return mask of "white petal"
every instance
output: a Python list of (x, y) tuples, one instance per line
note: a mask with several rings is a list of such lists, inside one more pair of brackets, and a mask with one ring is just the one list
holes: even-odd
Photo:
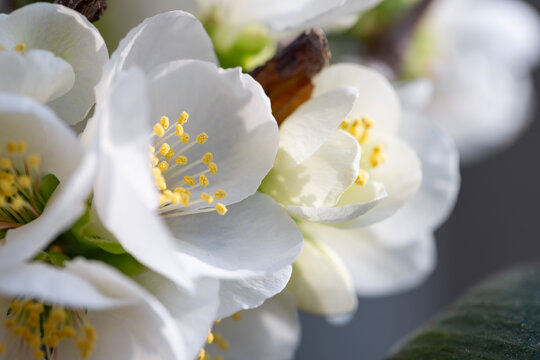
[(363, 11), (365, 11), (375, 6), (383, 0), (346, 0), (342, 6), (336, 6), (329, 11), (323, 12), (309, 21), (309, 22), (303, 26), (331, 26), (346, 18), (356, 15)]
[(225, 318), (231, 316), (239, 311), (257, 307), (261, 305), (266, 300), (281, 292), (287, 284), (290, 278), (292, 270), (292, 266), (288, 266), (283, 269), (269, 275), (238, 280), (225, 280), (221, 281), (219, 296), (220, 298), (220, 306), (217, 318)]
[(102, 67), (108, 59), (108, 53), (104, 42), (96, 28), (83, 16), (77, 12), (61, 5), (42, 3), (35, 3), (21, 8), (12, 12), (5, 20), (0, 23), (0, 44), (12, 49), (17, 43), (25, 43), (28, 50), (33, 49), (42, 49), (50, 51), (70, 64), (75, 74), (75, 82), (73, 88), (65, 95), (53, 101), (49, 104), (65, 122), (73, 124), (83, 120), (95, 101), (93, 89), (101, 77), (101, 71)]
[[(330, 316), (349, 313), (355, 310), (357, 306), (357, 301), (353, 281), (344, 263), (330, 247), (313, 237), (306, 236), (303, 252), (293, 265), (293, 274), (287, 288), (294, 298), (299, 309), (311, 313)], [(302, 229), (310, 225), (306, 224)]]
[[(260, 85), (249, 76), (241, 73), (239, 68), (226, 70), (220, 69), (209, 63), (197, 61), (181, 61), (170, 63), (156, 70), (151, 77), (150, 90), (152, 107), (148, 125), (149, 132), (153, 124), (166, 114), (173, 123), (184, 110), (191, 116), (184, 127), (185, 131), (191, 134), (192, 140), (200, 133), (207, 133), (209, 140), (204, 144), (197, 144), (183, 154), (192, 162), (199, 160), (206, 152), (212, 152), (219, 169), (216, 175), (209, 174), (210, 185), (203, 189), (197, 189), (192, 192), (192, 198), (198, 198), (202, 191), (212, 193), (219, 188), (227, 191), (227, 197), (221, 201), (225, 204), (232, 204), (242, 200), (256, 191), (262, 180), (273, 166), (279, 142), (279, 135), (276, 123), (271, 113), (270, 104)], [(189, 172), (169, 180), (169, 174), (174, 174), (174, 170), (169, 170), (164, 175), (170, 189), (182, 184), (183, 176), (206, 170), (206, 165), (200, 164)], [(181, 150), (183, 146), (173, 147), (177, 150)]]
[(433, 82), (428, 79), (420, 79), (418, 80), (396, 84), (399, 98), (405, 110), (418, 110), (420, 111), (426, 107), (433, 98), (434, 88)]
[[(374, 168), (369, 169), (370, 182), (366, 188), (356, 184), (343, 194), (338, 206), (357, 203), (366, 201), (366, 192), (372, 193), (372, 191), (368, 191), (369, 187), (373, 186), (377, 183), (383, 184), (387, 195), (379, 204), (366, 214), (351, 222), (349, 226), (363, 226), (370, 225), (387, 218), (391, 216), (411, 198), (415, 195), (422, 181), (422, 172), (420, 160), (412, 148), (404, 141), (396, 137), (386, 138), (382, 137), (378, 138), (374, 136), (372, 144), (381, 144), (387, 161)], [(365, 153), (370, 154), (372, 150), (368, 150), (372, 145), (367, 144), (363, 149)]]
[(347, 117), (351, 120), (365, 116), (372, 120), (374, 123), (372, 130), (372, 134), (387, 133), (396, 133), (400, 116), (400, 106), (398, 98), (392, 86), (383, 76), (372, 70), (356, 64), (351, 64), (343, 63), (329, 66), (316, 76), (313, 80), (314, 87), (313, 96), (318, 96), (318, 95), (342, 86), (350, 86), (358, 89), (358, 99), (353, 108)]
[(449, 136), (429, 121), (423, 119), (421, 115), (405, 113), (400, 133), (408, 143), (414, 147), (422, 163), (422, 183), (416, 195), (411, 199), (391, 217), (370, 227), (370, 231), (376, 233), (378, 238), (389, 247), (396, 246), (403, 246), (410, 242), (417, 241), (418, 234), (429, 232), (434, 230), (444, 222), (450, 214), (456, 201), (460, 183), (459, 158), (455, 144)]
[[(142, 263), (157, 272), (185, 286), (190, 286), (189, 257), (183, 257), (175, 254), (170, 250), (175, 247), (174, 239), (163, 222), (155, 213), (158, 203), (158, 193), (152, 181), (150, 167), (148, 160), (148, 130), (145, 125), (148, 117), (147, 90), (144, 75), (135, 68), (117, 76), (103, 102), (99, 102), (94, 120), (98, 128), (90, 139), (92, 147), (96, 147), (100, 154), (98, 175), (94, 188), (93, 203), (102, 222), (117, 238), (126, 250)], [(122, 120), (130, 122), (124, 124)]]
[(72, 224), (84, 212), (86, 199), (90, 192), (95, 170), (95, 158), (90, 154), (83, 156), (83, 150), (74, 133), (49, 109), (28, 98), (12, 94), (0, 94), (0, 121), (2, 129), (0, 136), (0, 143), (4, 144), (8, 141), (25, 141), (27, 145), (27, 153), (32, 154), (39, 154), (41, 158), (40, 175), (54, 174), (60, 182), (59, 186), (41, 216), (27, 225), (8, 231), (4, 244), (0, 246), (0, 263), (5, 266), (30, 258), (45, 246), (56, 236)]
[(107, 65), (105, 71), (106, 77), (134, 66), (139, 67), (147, 74), (159, 66), (175, 60), (193, 59), (217, 63), (211, 41), (200, 22), (191, 14), (181, 11), (171, 11), (146, 19), (139, 25), (131, 30), (121, 42), (111, 57), (111, 61)]
[[(269, 360), (292, 360), (300, 339), (300, 325), (294, 301), (284, 292), (267, 301), (260, 307), (242, 312), (240, 320), (225, 319), (215, 326), (214, 331), (222, 336), (229, 343), (229, 349), (220, 355), (227, 359), (241, 360), (246, 359)], [(216, 356), (220, 352), (215, 345), (209, 345), (209, 351)]]
[(328, 207), (336, 204), (345, 190), (353, 184), (359, 172), (360, 147), (357, 141), (349, 134), (341, 130), (335, 130), (328, 141), (321, 146), (313, 155), (295, 167), (284, 169), (273, 169), (263, 182), (261, 190), (271, 196), (283, 205), (297, 205), (311, 207)]
[(65, 94), (73, 87), (75, 76), (72, 66), (64, 60), (56, 56), (51, 52), (43, 50), (31, 50), (24, 56), (15, 51), (4, 51), (0, 52), (0, 77), (3, 81), (0, 85), (0, 91), (5, 92), (15, 93), (31, 97), (42, 103), (45, 103)]
[(300, 107), (284, 121), (280, 128), (280, 136), (279, 151), (276, 159), (275, 168), (288, 168), (298, 165), (316, 152), (331, 136), (339, 125), (351, 110), (353, 105), (357, 99), (357, 91), (353, 88), (339, 88), (309, 100)]
[[(183, 10), (194, 14), (195, 7), (195, 0), (161, 0), (157, 1), (137, 0), (116, 0), (107, 4), (107, 16), (102, 17), (97, 25), (106, 41), (109, 48), (112, 52), (117, 47), (120, 40), (127, 35), (128, 32), (147, 18), (167, 11), (178, 10)], [(128, 12), (124, 11), (129, 8)]]
[(190, 294), (177, 285), (163, 277), (149, 271), (136, 276), (136, 280), (141, 284), (161, 302), (167, 309), (174, 319), (176, 324), (182, 335), (182, 341), (186, 350), (185, 359), (194, 359), (202, 347), (203, 347), (207, 337), (208, 331), (213, 325), (214, 320), (219, 317), (216, 314), (219, 304), (219, 281), (212, 279), (204, 279), (197, 281), (194, 292)]
[(435, 244), (432, 234), (422, 234), (413, 241), (408, 242), (405, 246), (398, 247), (394, 246), (388, 247), (383, 240), (367, 228), (363, 230), (355, 229), (349, 230), (321, 224), (309, 224), (309, 226), (300, 225), (304, 233), (317, 239), (333, 249), (345, 264), (353, 280), (356, 291), (360, 296), (383, 296), (406, 290), (420, 284), (434, 268), (436, 257)]
[(192, 256), (202, 262), (196, 266), (202, 272), (209, 276), (214, 276), (222, 279), (261, 276), (277, 271), (291, 264), (301, 251), (302, 243), (302, 237), (292, 219), (288, 217), (283, 209), (270, 198), (260, 193), (256, 194), (241, 202), (230, 206), (226, 215), (222, 216), (215, 213), (209, 213), (184, 216), (168, 219), (168, 225), (178, 238), (176, 251)]
[[(183, 344), (182, 338), (173, 319), (162, 304), (137, 284), (114, 269), (107, 266), (100, 262), (88, 261), (81, 259), (77, 259), (71, 262), (67, 263), (66, 270), (88, 281), (102, 293), (112, 298), (131, 300), (133, 305), (120, 307), (107, 312), (89, 311), (88, 316), (90, 322), (94, 324), (98, 331), (98, 339), (96, 343), (96, 347), (90, 359), (105, 359), (110, 358), (127, 359), (147, 359), (151, 360), (184, 358), (186, 353)], [(110, 340), (115, 338), (113, 331), (111, 337), (106, 336), (110, 328), (124, 333), (128, 332), (134, 357), (129, 357), (129, 347), (125, 352), (118, 348), (118, 344)], [(120, 345), (129, 343), (126, 335)], [(106, 334), (99, 336), (102, 328)]]

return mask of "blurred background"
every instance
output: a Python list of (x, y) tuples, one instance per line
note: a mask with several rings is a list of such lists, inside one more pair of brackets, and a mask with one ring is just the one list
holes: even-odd
[[(540, 113), (537, 106), (532, 115), (534, 120), (522, 137), (509, 149), (478, 164), (462, 168), (462, 184), (459, 198), (452, 216), (436, 233), (438, 249), (438, 264), (436, 270), (420, 288), (398, 295), (382, 298), (359, 300), (359, 309), (354, 318), (348, 325), (341, 327), (330, 326), (324, 319), (301, 314), (303, 334), (302, 342), (297, 354), (296, 360), (363, 359), (382, 359), (397, 342), (466, 292), (473, 285), (489, 276), (509, 267), (540, 260), (540, 158)], [(538, 67), (535, 72), (535, 86), (538, 94), (540, 87), (540, 72)], [(536, 9), (540, 11), (540, 0), (528, 0)]]

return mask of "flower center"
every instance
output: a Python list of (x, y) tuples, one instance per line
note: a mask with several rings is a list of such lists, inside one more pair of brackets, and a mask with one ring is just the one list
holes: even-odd
[[(370, 136), (371, 129), (373, 128), (374, 124), (370, 119), (366, 117), (358, 118), (351, 122), (345, 119), (341, 124), (339, 128), (351, 134), (359, 143), (361, 147), (365, 148)], [(383, 151), (382, 145), (378, 144), (372, 147), (367, 163), (370, 168), (375, 168), (382, 164), (386, 161), (386, 157)], [(362, 167), (362, 162), (358, 175), (355, 181), (356, 184), (363, 186), (367, 184), (369, 180), (369, 168)]]
[(0, 240), (5, 238), (7, 230), (18, 227), (31, 222), (41, 215), (44, 209), (47, 200), (39, 191), (40, 180), (41, 180), (39, 167), (41, 160), (40, 156), (36, 154), (26, 156), (26, 143), (22, 141), (18, 142), (8, 141), (5, 148), (6, 152), (5, 154), (0, 153)]
[[(19, 52), (20, 54), (24, 56), (26, 53), (26, 44), (24, 43), (18, 43), (13, 47), (13, 51)], [(0, 51), (3, 51), (8, 49), (4, 46), (0, 45)]]
[(17, 359), (24, 354), (23, 359), (30, 354), (36, 359), (56, 359), (59, 342), (65, 339), (73, 339), (80, 351), (82, 358), (89, 358), (98, 335), (95, 328), (89, 323), (84, 310), (46, 305), (34, 300), (16, 299), (11, 302), (5, 318), (4, 325), (8, 330), (5, 336), (4, 342), (0, 342), (0, 355), (7, 354), (9, 359)]
[[(226, 197), (226, 191), (222, 189), (216, 189), (212, 195), (200, 189), (209, 187), (210, 183), (209, 176), (218, 174), (218, 165), (214, 161), (214, 154), (209, 151), (196, 160), (190, 162), (189, 153), (190, 149), (206, 143), (210, 137), (205, 133), (200, 133), (192, 141), (190, 134), (184, 131), (184, 125), (188, 122), (189, 115), (184, 111), (178, 118), (176, 125), (170, 126), (169, 117), (162, 116), (159, 122), (154, 125), (152, 136), (154, 143), (149, 148), (152, 167), (152, 173), (156, 186), (160, 192), (160, 204), (157, 212), (165, 218), (199, 213), (216, 211), (219, 215), (225, 215), (227, 209), (224, 204), (218, 203), (212, 207), (195, 210), (188, 208), (203, 203), (210, 205), (214, 204), (214, 199), (219, 200)], [(198, 200), (192, 201), (193, 194), (197, 194)]]

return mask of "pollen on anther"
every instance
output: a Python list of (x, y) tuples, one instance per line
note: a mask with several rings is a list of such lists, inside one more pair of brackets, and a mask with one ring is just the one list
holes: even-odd
[(33, 168), (35, 168), (39, 166), (41, 162), (41, 159), (39, 155), (35, 154), (30, 156), (27, 159), (28, 165)]
[(218, 200), (225, 198), (227, 194), (226, 195), (226, 191), (222, 189), (219, 189), (214, 192), (214, 198)]
[(196, 182), (194, 178), (190, 176), (185, 176), (183, 179), (184, 183), (188, 185), (192, 186), (196, 184)]
[(160, 124), (155, 124), (153, 128), (154, 133), (159, 137), (160, 137), (164, 136), (165, 132), (165, 131), (162, 125)]
[(173, 149), (172, 148), (166, 153), (168, 154), (164, 155), (166, 158), (171, 159), (174, 155), (175, 153)]
[(163, 172), (167, 170), (169, 166), (170, 165), (166, 162), (168, 161), (163, 161), (159, 163), (158, 168)]
[(200, 196), (202, 200), (209, 204), (212, 204), (213, 200), (213, 197), (209, 194), (203, 192)]
[(190, 135), (189, 134), (184, 132), (180, 137), (180, 141), (185, 144), (187, 144), (188, 143), (190, 139)]
[(178, 118), (178, 123), (181, 125), (185, 124), (187, 121), (189, 117), (189, 114), (186, 112), (182, 112)]
[(207, 176), (203, 174), (199, 176), (199, 182), (201, 186), (206, 187), (209, 185), (209, 181), (207, 177), (205, 177)]
[(166, 156), (171, 148), (169, 144), (167, 143), (163, 143), (160, 148), (159, 152), (164, 156)]
[(14, 50), (24, 55), (25, 54), (26, 46), (24, 43), (19, 43), (15, 45)]
[(15, 143), (11, 141), (10, 141), (6, 143), (6, 151), (10, 154), (12, 154), (16, 152), (17, 151), (17, 147)]
[(369, 179), (369, 173), (363, 169), (360, 169), (356, 179), (355, 182), (357, 184), (362, 186), (366, 185)]
[(219, 215), (224, 215), (226, 214), (228, 210), (226, 206), (224, 204), (220, 203), (218, 203), (217, 205), (216, 203), (215, 209)]
[(11, 168), (12, 167), (12, 163), (10, 159), (8, 158), (0, 158), (0, 169), (2, 169), (6, 170)]
[(162, 116), (160, 119), (160, 124), (164, 129), (168, 129), (169, 125), (169, 118), (166, 116)]
[(184, 165), (187, 164), (188, 160), (189, 159), (185, 156), (178, 156), (176, 159), (176, 164), (180, 165)]
[(176, 124), (175, 127), (175, 136), (180, 137), (184, 132), (183, 126), (179, 124)]
[(208, 139), (209, 138), (207, 134), (205, 133), (200, 133), (197, 137), (197, 142), (200, 144), (204, 144)]
[(213, 154), (210, 152), (209, 152), (204, 155), (203, 155), (201, 159), (204, 164), (209, 164), (213, 159)]
[(208, 164), (208, 169), (209, 169), (211, 174), (216, 174), (218, 171), (218, 167), (216, 163), (214, 162), (212, 162)]

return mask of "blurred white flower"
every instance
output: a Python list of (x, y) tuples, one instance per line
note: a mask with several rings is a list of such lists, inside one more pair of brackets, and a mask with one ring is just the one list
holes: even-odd
[[(92, 157), (84, 155), (82, 146), (71, 129), (48, 108), (29, 98), (20, 95), (1, 93), (0, 98), (0, 178), (0, 267), (9, 266), (34, 256), (59, 234), (71, 225), (86, 210), (85, 202), (90, 193), (95, 169)], [(53, 176), (59, 181), (58, 188), (56, 181)]]
[(0, 275), (0, 310), (2, 314), (2, 324), (0, 328), (0, 359), (34, 358), (39, 359), (116, 359), (120, 360), (177, 359), (188, 359), (186, 348), (190, 346), (170, 315), (160, 302), (135, 283), (114, 269), (99, 262), (76, 259), (65, 264), (65, 268), (58, 268), (40, 263), (20, 264), (5, 268)]
[(435, 256), (432, 232), (448, 214), (456, 197), (459, 178), (456, 153), (452, 142), (441, 131), (415, 117), (407, 116), (402, 119), (397, 95), (390, 84), (380, 75), (364, 67), (350, 64), (332, 65), (313, 79), (314, 87), (313, 97), (285, 120), (280, 129), (281, 141), (274, 169), (263, 182), (261, 189), (285, 206), (304, 234), (305, 243), (303, 252), (293, 266), (293, 274), (288, 288), (302, 310), (323, 315), (338, 315), (353, 312), (356, 307), (356, 295), (381, 295), (404, 289), (419, 283), (433, 267)]
[[(530, 72), (540, 58), (540, 22), (537, 11), (523, 1), (510, 0), (443, 0), (435, 3), (420, 30), (428, 34), (433, 42), (429, 63), (426, 76), (432, 83), (425, 88), (427, 83), (410, 84), (403, 90), (405, 100), (430, 93), (431, 99), (419, 110), (450, 133), (457, 143), (463, 162), (471, 163), (482, 159), (512, 143), (521, 133), (529, 122), (531, 102), (534, 98), (534, 91)], [(415, 107), (414, 100), (413, 104), (405, 102), (405, 107)], [(416, 87), (425, 87), (421, 91)]]
[(104, 41), (95, 27), (81, 14), (64, 6), (44, 3), (36, 3), (21, 8), (0, 18), (0, 87), (0, 91), (26, 95), (48, 105), (67, 123), (74, 124), (84, 119), (88, 112), (95, 102), (93, 89), (101, 77), (101, 69), (109, 57)]
[(263, 178), (272, 167), (278, 144), (278, 129), (271, 113), (269, 101), (262, 89), (252, 78), (236, 69), (224, 70), (209, 62), (214, 60), (211, 44), (200, 23), (188, 13), (175, 11), (148, 19), (128, 34), (105, 68), (104, 78), (96, 89), (98, 98), (96, 113), (84, 135), (90, 147), (98, 151), (100, 167), (94, 189), (93, 203), (104, 225), (112, 232), (127, 251), (149, 268), (183, 286), (192, 287), (194, 278), (208, 277), (226, 280), (244, 279), (273, 273), (291, 264), (301, 251), (302, 239), (294, 223), (281, 208), (268, 197), (255, 192)]

